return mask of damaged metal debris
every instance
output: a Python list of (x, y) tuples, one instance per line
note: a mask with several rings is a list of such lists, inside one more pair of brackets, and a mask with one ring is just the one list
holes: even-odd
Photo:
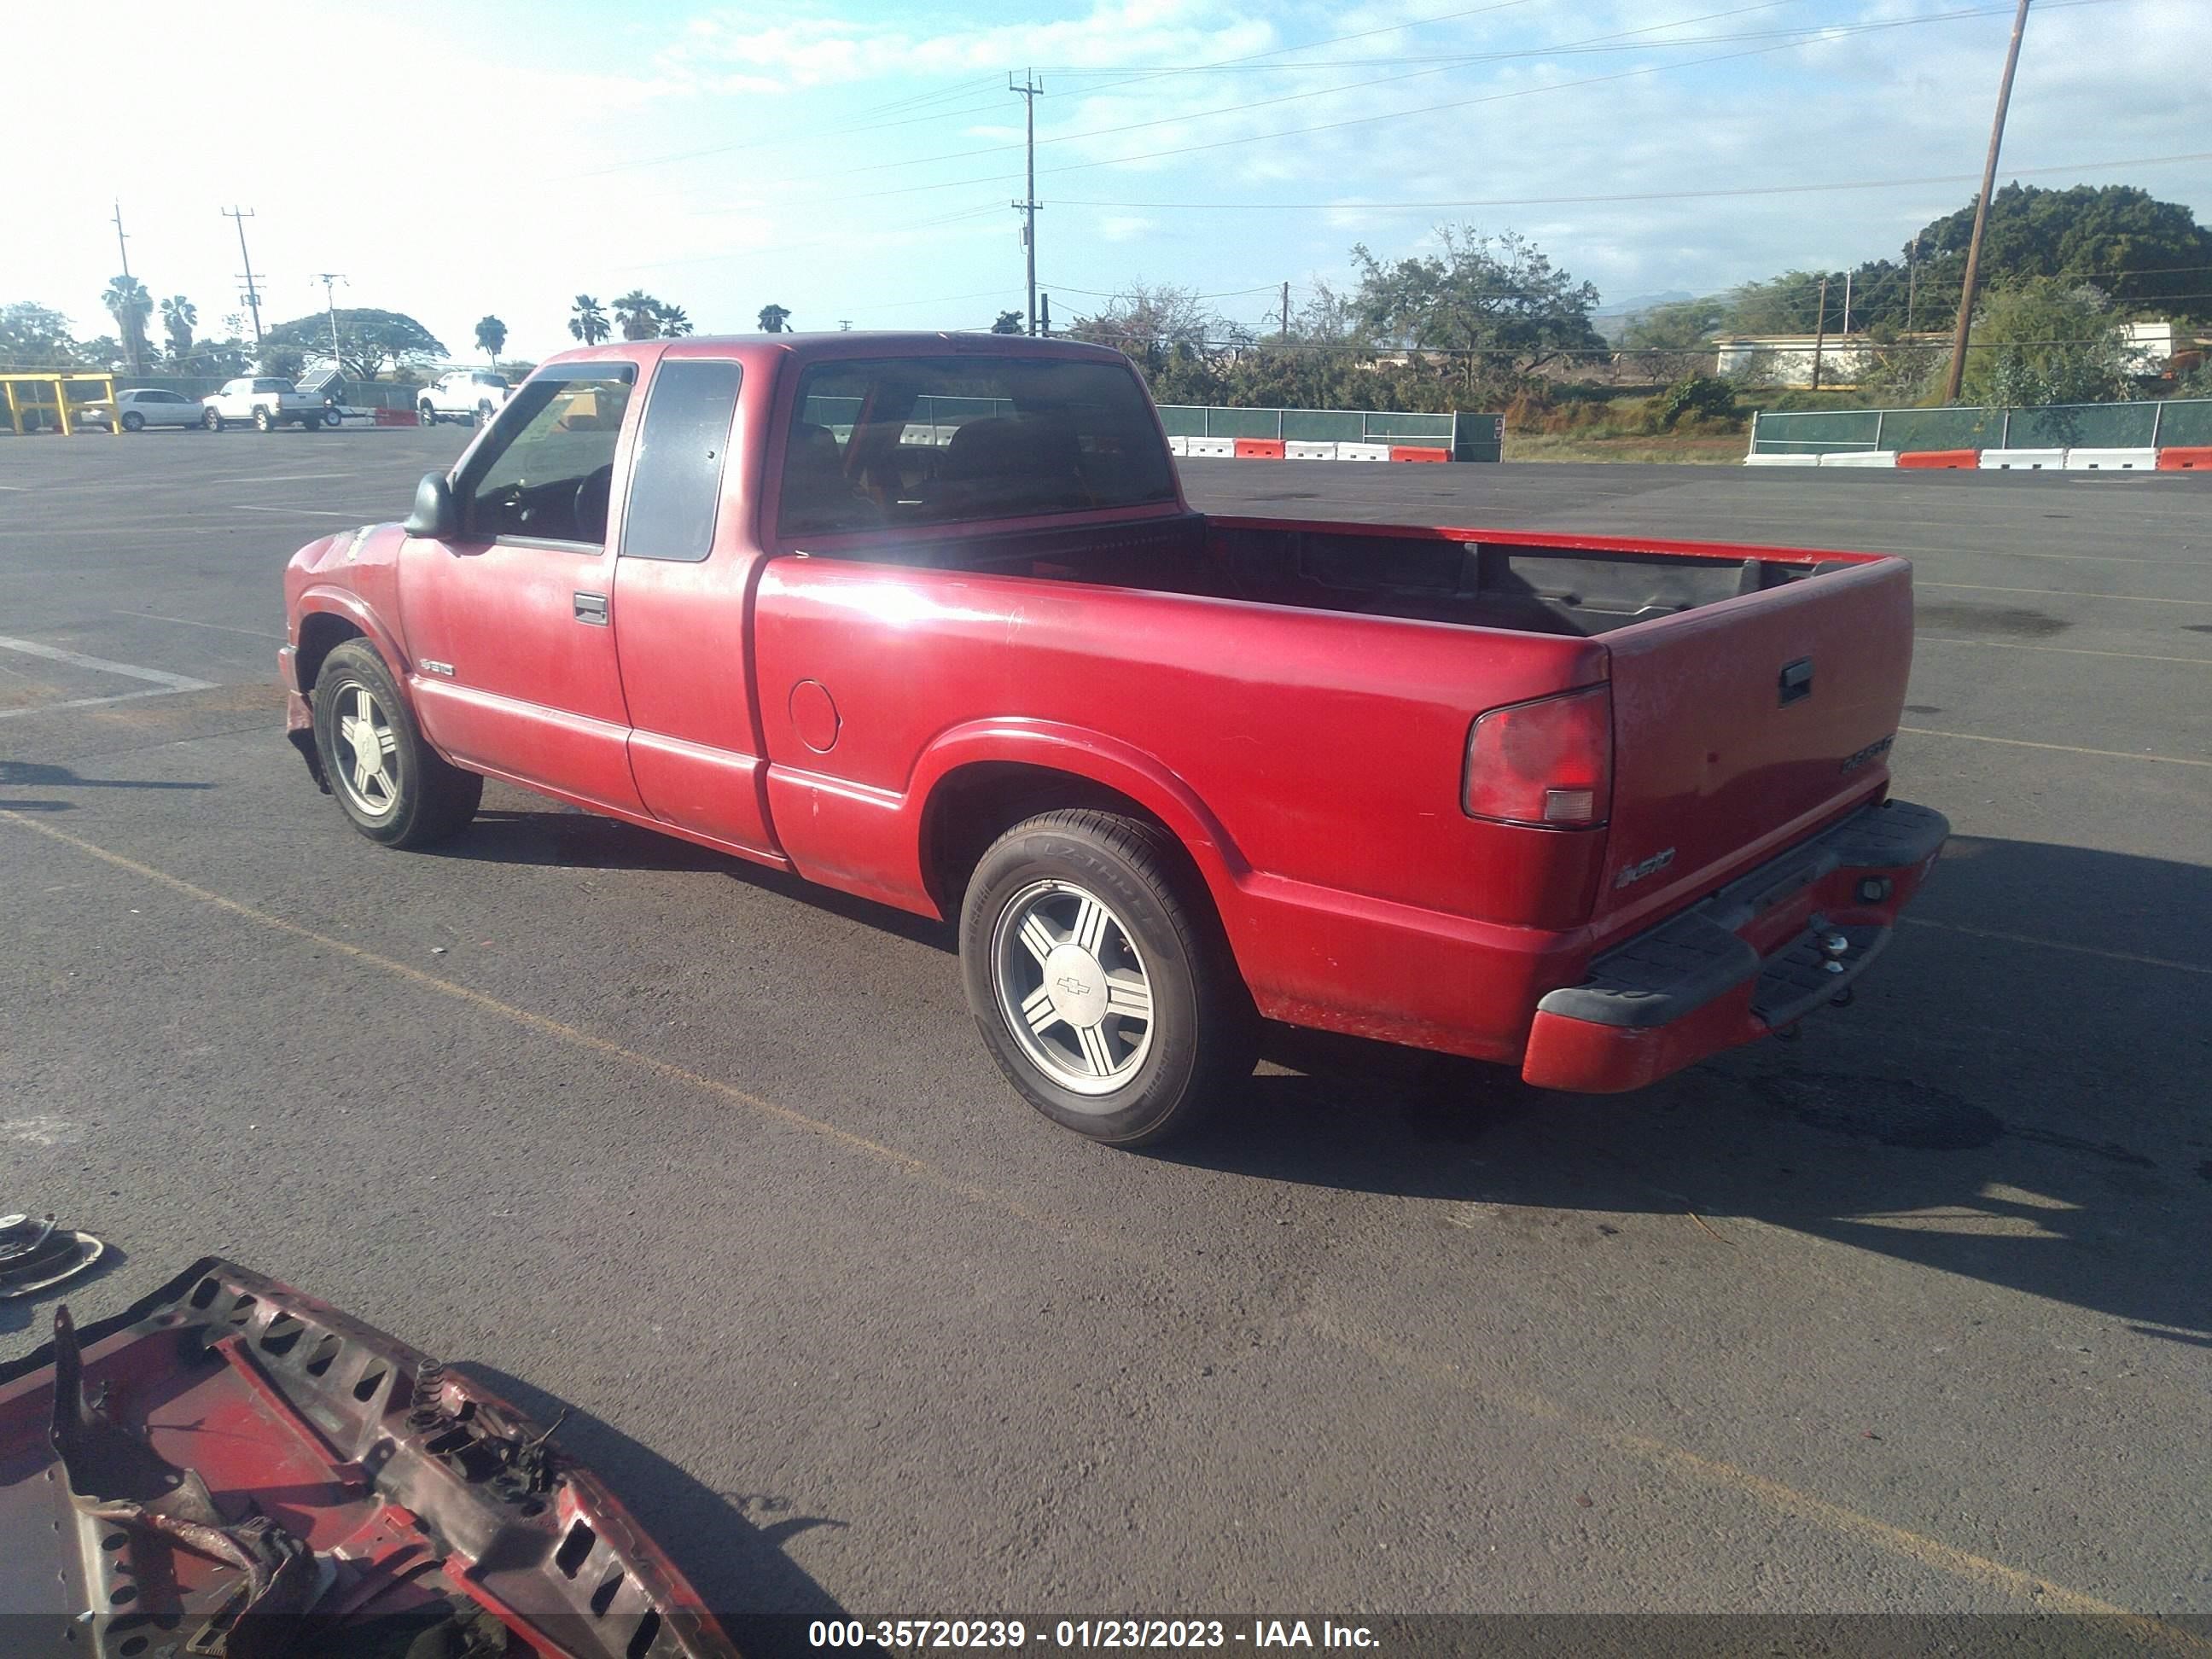
[(55, 1215), (50, 1213), (36, 1220), (21, 1214), (0, 1215), (0, 1300), (23, 1298), (52, 1289), (87, 1271), (102, 1258), (106, 1249), (103, 1242), (90, 1233), (58, 1226)]
[(50, 1346), (0, 1370), (0, 1607), (49, 1621), (24, 1652), (124, 1659), (307, 1659), (325, 1654), (449, 1659), (540, 1655), (580, 1659), (734, 1659), (729, 1638), (660, 1551), (598, 1480), (565, 1457), (543, 1427), (465, 1376), (337, 1310), (242, 1268), (211, 1258), (131, 1310), (80, 1333), (62, 1307)]

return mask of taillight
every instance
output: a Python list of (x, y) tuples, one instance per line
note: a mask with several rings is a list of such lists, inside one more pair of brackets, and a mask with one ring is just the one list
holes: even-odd
[(1587, 827), (1604, 823), (1609, 811), (1611, 731), (1609, 686), (1601, 686), (1490, 710), (1476, 719), (1469, 734), (1462, 799), (1463, 809), (1471, 817), (1516, 823), (1558, 827)]

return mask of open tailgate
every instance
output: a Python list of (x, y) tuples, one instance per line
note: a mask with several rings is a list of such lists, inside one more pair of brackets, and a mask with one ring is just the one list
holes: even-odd
[(1911, 572), (1904, 560), (1878, 557), (1825, 566), (1800, 580), (1605, 634), (1610, 661), (1613, 731), (1613, 798), (1606, 859), (1593, 917), (1602, 934), (1613, 934), (1721, 878), (1881, 792), (1887, 778), (1886, 757), (1903, 708), (1912, 646)]

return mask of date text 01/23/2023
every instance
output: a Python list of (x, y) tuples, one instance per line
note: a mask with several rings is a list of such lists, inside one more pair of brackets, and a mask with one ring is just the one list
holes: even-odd
[(890, 1649), (1017, 1650), (1034, 1643), (1062, 1650), (1108, 1650), (1224, 1648), (1235, 1644), (1258, 1649), (1370, 1649), (1377, 1645), (1374, 1633), (1364, 1626), (1298, 1619), (1256, 1619), (1247, 1621), (1125, 1618), (1043, 1620), (936, 1619), (814, 1620), (808, 1626), (809, 1645), (817, 1650), (876, 1646)]

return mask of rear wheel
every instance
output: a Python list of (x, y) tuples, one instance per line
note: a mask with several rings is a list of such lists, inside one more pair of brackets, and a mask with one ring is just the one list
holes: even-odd
[(1173, 842), (1160, 828), (1139, 819), (1089, 809), (1048, 812), (1012, 828), (984, 854), (971, 878), (963, 908), (960, 951), (968, 998), (985, 1043), (1005, 1075), (1033, 1106), (1059, 1124), (1105, 1144), (1136, 1147), (1184, 1132), (1251, 1070), (1255, 1024), (1248, 998), (1201, 888), (1182, 870)]
[(331, 651), (316, 681), (313, 702), (314, 732), (319, 758), (340, 807), (360, 833), (384, 845), (404, 848), (428, 845), (451, 836), (471, 821), (480, 799), (483, 780), (443, 760), (422, 738), (401, 691), (380, 658), (365, 641), (349, 640)]
[(311, 433), (319, 431), (323, 426), (325, 418), (322, 415), (312, 413), (302, 417), (301, 423), (305, 430)]
[(276, 418), (266, 407), (255, 409), (252, 418), (253, 424), (258, 430), (264, 434), (273, 433), (277, 424)]

